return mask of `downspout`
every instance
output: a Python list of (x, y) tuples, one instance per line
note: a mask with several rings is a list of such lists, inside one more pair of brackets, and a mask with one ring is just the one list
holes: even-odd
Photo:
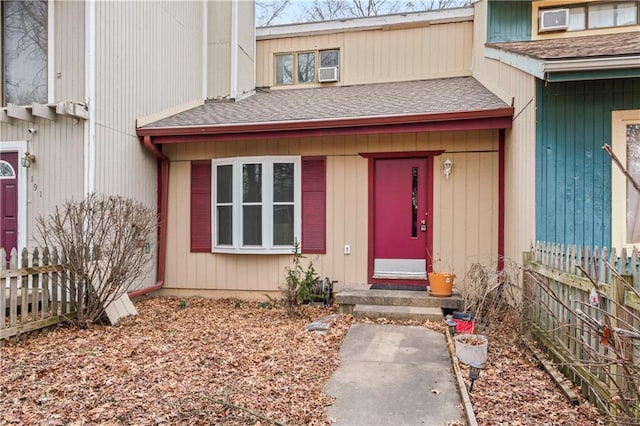
[(499, 169), (498, 208), (498, 260), (497, 264), (498, 272), (502, 272), (504, 269), (505, 241), (505, 129), (501, 128), (499, 131)]
[(158, 173), (158, 223), (159, 221), (158, 236), (157, 269), (157, 282), (153, 286), (128, 293), (130, 298), (134, 298), (159, 290), (163, 287), (165, 278), (166, 256), (167, 234), (168, 191), (169, 179), (169, 159), (152, 142), (150, 136), (144, 136), (141, 141), (144, 147), (149, 151), (157, 158), (159, 170)]
[(86, 33), (85, 40), (85, 99), (87, 104), (89, 119), (84, 121), (84, 141), (83, 145), (84, 163), (84, 196), (87, 197), (95, 191), (95, 162), (96, 116), (96, 8), (97, 6), (95, 2), (86, 2), (85, 19), (85, 29)]

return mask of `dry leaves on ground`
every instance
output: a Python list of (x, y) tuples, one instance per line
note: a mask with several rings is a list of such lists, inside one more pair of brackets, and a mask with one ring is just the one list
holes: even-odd
[[(58, 328), (45, 335), (29, 337), (26, 341), (2, 347), (0, 379), (0, 424), (47, 425), (111, 424), (126, 425), (202, 424), (270, 424), (265, 418), (285, 424), (329, 424), (324, 408), (332, 401), (323, 391), (326, 382), (338, 365), (338, 351), (352, 319), (348, 316), (339, 316), (326, 335), (304, 331), (307, 324), (331, 312), (325, 308), (306, 308), (303, 318), (289, 318), (283, 309), (264, 304), (234, 300), (188, 299), (183, 309), (180, 299), (159, 297), (136, 303), (140, 316), (125, 319), (116, 327), (95, 326), (89, 329)], [(511, 321), (495, 321), (489, 334), (489, 356), (470, 396), (479, 425), (597, 425), (606, 423), (593, 407), (584, 401), (576, 407), (570, 405), (555, 384), (521, 343)], [(381, 319), (369, 323), (419, 325), (444, 333), (444, 322), (392, 321)], [(468, 371), (463, 367), (468, 389)]]
[(328, 422), (324, 410), (331, 400), (323, 391), (327, 379), (337, 367), (339, 348), (350, 323), (350, 317), (340, 316), (326, 335), (304, 331), (309, 322), (329, 313), (328, 309), (310, 307), (304, 310), (304, 318), (289, 318), (283, 309), (259, 307), (257, 303), (232, 300), (189, 299), (185, 308), (180, 307), (180, 299), (159, 297), (136, 303), (140, 316), (127, 318), (115, 327), (96, 326), (85, 330), (62, 328), (2, 348), (2, 372), (0, 376), (0, 424), (217, 424), (269, 424), (249, 412), (286, 424), (324, 424)]
[[(480, 377), (474, 384), (470, 397), (478, 423), (482, 425), (606, 425), (605, 417), (598, 413), (594, 406), (581, 398), (578, 406), (571, 405), (551, 378), (541, 367), (536, 359), (523, 344), (516, 330), (515, 322), (507, 317), (491, 323), (491, 329), (488, 334), (488, 358), (482, 369)], [(467, 367), (462, 365), (468, 389), (469, 384)]]

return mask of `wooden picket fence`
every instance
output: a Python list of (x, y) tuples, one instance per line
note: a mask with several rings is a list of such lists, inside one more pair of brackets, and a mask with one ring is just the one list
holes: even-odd
[(566, 376), (581, 387), (584, 396), (608, 413), (618, 422), (629, 424), (640, 424), (640, 254), (637, 249), (619, 251), (586, 247), (566, 246), (541, 242), (525, 257), (524, 282), (525, 315), (530, 332), (546, 349)]
[(76, 287), (75, 281), (65, 266), (65, 260), (55, 249), (51, 254), (46, 248), (41, 253), (36, 247), (30, 254), (26, 248), (19, 254), (14, 248), (10, 254), (9, 268), (5, 262), (6, 252), (0, 247), (0, 314), (4, 316), (0, 322), (0, 342), (4, 339), (14, 338), (22, 334), (45, 328), (76, 317), (82, 296), (82, 290)]

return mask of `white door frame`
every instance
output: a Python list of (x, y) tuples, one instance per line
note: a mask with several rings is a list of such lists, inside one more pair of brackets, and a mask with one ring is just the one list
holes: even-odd
[(20, 161), (27, 150), (27, 141), (11, 141), (7, 142), (0, 142), (0, 152), (18, 152), (18, 165), (17, 169), (18, 185), (18, 237), (17, 246), (18, 252), (27, 246), (27, 172), (27, 168), (21, 166)]

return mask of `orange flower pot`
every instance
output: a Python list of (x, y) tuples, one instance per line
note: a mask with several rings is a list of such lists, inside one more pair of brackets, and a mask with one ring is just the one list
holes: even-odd
[(452, 295), (452, 290), (454, 285), (454, 281), (455, 275), (450, 273), (428, 273), (429, 282), (430, 290), (430, 295), (434, 296), (443, 297), (447, 297)]

